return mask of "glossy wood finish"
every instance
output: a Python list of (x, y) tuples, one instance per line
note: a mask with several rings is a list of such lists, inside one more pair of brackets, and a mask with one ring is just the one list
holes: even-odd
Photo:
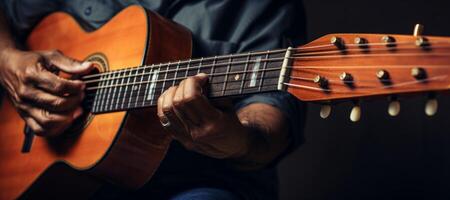
[[(49, 139), (35, 137), (30, 154), (24, 154), (20, 151), (24, 136), (23, 131), (24, 123), (8, 99), (4, 99), (0, 111), (0, 153), (0, 199), (13, 199), (18, 197), (39, 178), (48, 181), (38, 181), (34, 184), (43, 182), (57, 186), (59, 182), (72, 180), (59, 180), (55, 177), (47, 177), (43, 174), (45, 170), (52, 170), (52, 166), (58, 163), (64, 162), (74, 169), (92, 174), (96, 177), (118, 185), (134, 189), (145, 183), (151, 176), (157, 168), (167, 149), (171, 139), (164, 133), (157, 119), (154, 110), (148, 110), (129, 114), (122, 112), (103, 114), (95, 116), (87, 128), (77, 137)], [(94, 53), (102, 53), (107, 57), (110, 70), (141, 65), (145, 63), (159, 62), (190, 57), (190, 36), (188, 31), (152, 13), (148, 14), (142, 7), (131, 6), (121, 12), (105, 25), (95, 32), (86, 34), (73, 18), (64, 13), (55, 13), (45, 18), (35, 29), (29, 37), (28, 44), (31, 50), (45, 50), (58, 49), (68, 56), (79, 60), (83, 60)], [(41, 191), (33, 194), (43, 194), (57, 190), (76, 190), (77, 188), (65, 188), (39, 187), (33, 184), (34, 188), (46, 188), (48, 191)], [(157, 51), (162, 49), (167, 52), (163, 54)], [(153, 50), (146, 51), (149, 44)], [(148, 33), (150, 20), (153, 22)]]
[[(450, 39), (445, 37), (424, 37), (431, 45), (422, 47), (416, 45), (416, 37), (404, 35), (389, 35), (396, 40), (390, 48), (381, 40), (384, 35), (378, 34), (331, 34), (318, 39), (302, 47), (292, 54), (293, 59), (289, 83), (294, 85), (286, 87), (288, 91), (304, 101), (330, 101), (334, 100), (377, 96), (382, 95), (436, 91), (450, 90)], [(427, 73), (427, 80), (419, 82), (411, 75), (411, 70), (416, 67), (422, 67)], [(377, 78), (376, 73), (380, 70), (386, 70), (389, 74), (391, 84), (384, 84)], [(328, 80), (328, 88), (323, 89), (312, 80), (319, 75)], [(349, 73), (353, 78), (353, 85), (349, 85), (340, 80), (340, 75), (344, 72)], [(330, 43), (332, 37), (341, 38), (346, 49), (342, 49)], [(358, 45), (353, 42), (357, 37), (365, 39), (367, 45)]]

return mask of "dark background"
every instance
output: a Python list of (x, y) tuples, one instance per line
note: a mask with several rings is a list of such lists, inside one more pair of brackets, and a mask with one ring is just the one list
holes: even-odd
[[(360, 123), (352, 123), (349, 119), (351, 104), (345, 103), (337, 105), (328, 119), (322, 120), (319, 116), (319, 105), (309, 104), (305, 131), (306, 143), (282, 162), (279, 167), (281, 192), (279, 197), (283, 200), (303, 199), (450, 199), (450, 112), (450, 95), (439, 95), (439, 111), (435, 117), (427, 117), (424, 113), (425, 95), (420, 95), (410, 99), (401, 99), (402, 106), (400, 116), (393, 118), (387, 114), (388, 101), (379, 100), (362, 103), (363, 114)], [(376, 1), (338, 0), (305, 0), (308, 25), (308, 42), (328, 33), (347, 32), (389, 33), (412, 34), (414, 25), (419, 22), (425, 25), (425, 34), (450, 36), (450, 0), (380, 0)]]

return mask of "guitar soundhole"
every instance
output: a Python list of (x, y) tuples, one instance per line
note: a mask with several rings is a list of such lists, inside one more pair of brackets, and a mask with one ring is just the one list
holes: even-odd
[[(93, 102), (93, 98), (89, 95), (95, 95), (91, 93), (90, 94), (87, 90), (85, 100), (81, 103), (84, 110), (84, 114), (77, 119), (75, 121), (66, 131), (66, 134), (63, 134), (67, 137), (75, 137), (82, 133), (85, 128), (89, 125), (92, 120), (94, 116), (91, 112)], [(93, 54), (85, 59), (87, 61), (92, 62), (95, 67), (90, 73), (89, 75), (100, 74), (98, 73), (104, 72), (109, 70), (108, 60), (107, 60), (105, 55), (100, 53), (95, 53), (97, 54)], [(99, 83), (88, 83), (85, 88), (93, 87), (97, 87)]]

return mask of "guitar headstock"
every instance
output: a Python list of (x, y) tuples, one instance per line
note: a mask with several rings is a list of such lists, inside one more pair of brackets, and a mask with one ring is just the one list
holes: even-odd
[[(338, 100), (351, 99), (357, 100), (363, 98), (379, 96), (389, 96), (395, 100), (397, 95), (412, 93), (425, 93), (432, 94), (450, 90), (450, 38), (445, 37), (422, 36), (416, 31), (415, 35), (365, 34), (333, 34), (327, 35), (301, 47), (291, 50), (290, 57), (292, 61), (287, 68), (291, 72), (286, 78), (290, 81), (285, 84), (288, 91), (304, 101), (329, 102)], [(395, 116), (394, 110), (391, 114)]]

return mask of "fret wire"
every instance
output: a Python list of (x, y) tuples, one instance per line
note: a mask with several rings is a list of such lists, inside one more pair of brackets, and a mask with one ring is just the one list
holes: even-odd
[[(263, 82), (265, 75), (265, 71), (267, 68), (268, 62), (265, 62), (263, 68), (263, 70), (261, 76), (260, 83), (258, 87), (258, 91), (261, 91), (262, 87), (264, 80)], [(269, 58), (270, 50), (268, 50), (266, 55), (265, 59), (268, 59)]]
[[(141, 76), (140, 82), (142, 83), (143, 81), (144, 76), (145, 72), (145, 70), (143, 69), (139, 69), (138, 67), (137, 73), (139, 73), (139, 70), (143, 70), (140, 76)], [(138, 84), (137, 88), (138, 86), (137, 94), (139, 97), (141, 90), (141, 88), (142, 84)], [(139, 98), (137, 98), (137, 101), (135, 103), (135, 107), (137, 107), (139, 100)]]
[[(241, 86), (239, 92), (241, 95), (243, 91), (243, 87), (245, 86), (245, 82), (246, 74), (248, 73), (243, 73), (243, 77), (241, 82)], [(251, 55), (250, 51), (248, 54), (246, 63), (244, 68), (244, 72), (247, 72), (249, 63), (248, 63), (250, 59)]]
[[(169, 67), (170, 69), (170, 61), (166, 68), (164, 78), (164, 80), (167, 80), (168, 72)], [(162, 89), (160, 93), (162, 94), (166, 89), (165, 90), (166, 85), (166, 81), (163, 81), (163, 84)]]
[[(131, 105), (131, 98), (133, 98), (136, 85), (136, 80), (137, 76), (134, 76), (133, 83), (131, 87), (130, 94), (130, 99), (128, 103), (128, 106), (130, 109)], [(137, 74), (137, 70), (134, 71), (136, 71), (135, 74), (135, 75)]]
[(229, 64), (227, 66), (225, 77), (222, 90), (222, 95), (225, 95), (225, 90), (227, 86), (228, 82), (228, 77), (229, 79), (228, 74), (230, 73), (230, 69), (232, 60), (232, 56), (230, 56), (229, 59)]
[[(112, 75), (114, 76), (112, 77), (116, 78), (117, 76), (117, 79), (114, 79), (112, 82), (112, 84), (117, 84), (117, 81), (120, 80), (119, 73), (116, 73)], [(114, 101), (115, 99), (114, 100), (115, 96), (117, 87), (114, 87), (112, 90), (112, 97), (111, 101)], [(111, 102), (111, 106), (113, 103), (114, 102)], [(108, 109), (112, 109), (111, 107)]]
[[(94, 110), (97, 111), (99, 106), (100, 102), (99, 102), (101, 98), (102, 89), (98, 89), (100, 90), (96, 90), (95, 100), (94, 105)], [(99, 86), (102, 87), (104, 83), (103, 81), (100, 81)], [(101, 76), (100, 79), (103, 80), (104, 78), (104, 76)]]
[[(160, 95), (162, 95), (166, 89), (165, 90), (166, 81), (163, 81), (163, 83), (160, 91)], [(167, 65), (167, 70), (164, 71), (166, 71), (164, 76), (164, 80), (167, 80), (168, 72), (169, 66), (170, 68), (171, 63), (169, 62)], [(154, 98), (153, 96), (152, 98)], [(156, 92), (155, 93), (156, 95)]]
[[(212, 67), (210, 67), (210, 74), (214, 74), (215, 73), (215, 69), (217, 62), (217, 56), (214, 56), (213, 63), (212, 62)], [(209, 76), (209, 81), (212, 82), (213, 76), (211, 76), (210, 78)]]
[[(109, 103), (109, 98), (112, 82), (111, 84), (111, 80), (107, 80), (105, 83), (106, 89), (103, 94), (103, 98), (102, 102), (103, 101), (105, 105), (101, 105), (100, 111), (101, 109), (101, 111), (106, 110), (106, 107)], [(112, 77), (113, 73), (112, 73), (107, 76), (108, 79)]]
[[(186, 69), (185, 76), (183, 77), (187, 78), (188, 76), (190, 66), (191, 62), (188, 62)], [(190, 59), (190, 61), (191, 61), (191, 60)]]
[[(159, 65), (158, 68), (158, 70), (154, 70), (152, 75), (151, 92), (149, 95), (149, 97), (151, 100), (151, 104), (153, 104), (156, 98), (155, 98), (157, 93), (156, 92), (156, 88), (159, 81), (158, 80), (159, 74), (160, 68), (161, 70), (162, 65)], [(164, 80), (163, 83), (165, 82)]]
[(197, 74), (199, 74), (202, 67), (202, 63), (204, 58), (202, 57), (199, 63), (200, 63), (198, 67)]
[[(142, 105), (145, 105), (145, 100), (146, 102), (147, 98), (149, 90), (149, 85), (151, 77), (150, 73), (147, 78), (147, 83), (144, 84), (146, 85), (145, 88), (144, 97), (142, 103)], [(144, 71), (146, 71), (145, 68)]]
[[(127, 80), (127, 84), (125, 88), (125, 95), (122, 102), (122, 106), (121, 106), (123, 110), (125, 107), (125, 100), (127, 99), (126, 95), (127, 97), (129, 82), (130, 84), (130, 77), (128, 77)], [(132, 70), (130, 68), (129, 73), (130, 76), (132, 74)], [(130, 98), (128, 100), (132, 99), (131, 98), (131, 94), (130, 93)]]
[(179, 61), (176, 68), (173, 81), (172, 86), (175, 86), (176, 84), (176, 80), (178, 77), (178, 73), (180, 66), (181, 61)]
[[(117, 106), (119, 106), (119, 101), (122, 100), (123, 102), (123, 97), (121, 97), (120, 98), (120, 94), (122, 94), (122, 92), (123, 86), (119, 86), (119, 92), (118, 90), (119, 95), (118, 93), (119, 100), (118, 100), (116, 105), (116, 109), (118, 109)], [(121, 84), (125, 83), (124, 82), (126, 71), (124, 70), (125, 71), (121, 72)]]

